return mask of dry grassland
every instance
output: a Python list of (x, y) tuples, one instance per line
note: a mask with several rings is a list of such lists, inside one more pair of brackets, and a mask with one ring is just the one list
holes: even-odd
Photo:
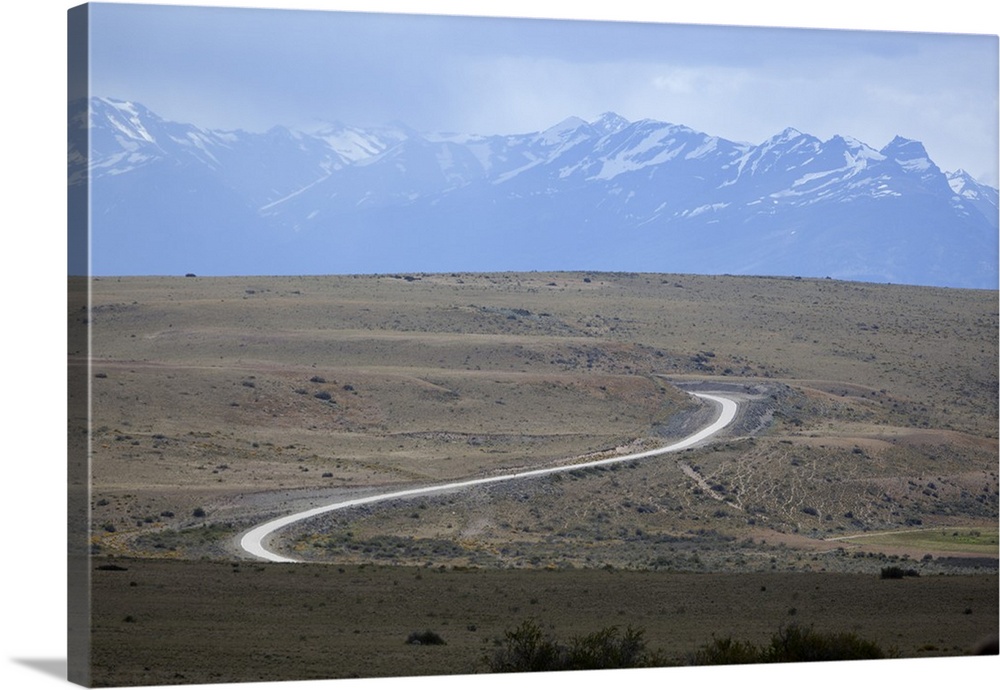
[[(545, 491), (546, 508), (563, 516), (557, 521), (534, 519), (498, 492), (461, 501), (461, 521), (439, 514), (440, 529), (420, 528), (415, 535), (451, 540), (478, 525), (489, 525), (498, 542), (516, 541), (517, 523), (552, 537), (553, 529), (586, 534), (593, 516), (572, 520), (588, 506), (611, 526), (587, 538), (636, 529), (676, 536), (697, 527), (744, 538), (761, 529), (820, 537), (919, 526), (989, 526), (997, 516), (997, 309), (996, 293), (808, 280), (615, 274), (500, 274), (267, 278), (106, 278), (93, 281), (92, 305), (70, 316), (92, 326), (94, 528), (99, 545), (128, 550), (125, 535), (189, 527), (194, 508), (206, 510), (212, 524), (287, 509), (286, 503), (373, 486), (422, 484), (530, 467), (663, 438), (696, 404), (674, 385), (691, 379), (752, 388), (757, 398), (740, 436), (677, 463), (653, 463), (617, 475), (617, 487), (597, 477), (552, 478), (525, 492)], [(398, 536), (411, 523), (388, 512), (383, 533)]]
[[(532, 619), (561, 641), (609, 626), (641, 628), (650, 649), (660, 651), (668, 664), (685, 664), (698, 648), (726, 635), (763, 644), (782, 627), (796, 622), (820, 632), (851, 632), (907, 658), (968, 654), (996, 624), (998, 582), (996, 576), (947, 576), (881, 580), (867, 575), (801, 573), (697, 574), (615, 570), (446, 570), (409, 567), (263, 564), (250, 562), (115, 560), (122, 571), (95, 570), (95, 663), (98, 685), (141, 685), (210, 682), (238, 682), (487, 672), (487, 659), (501, 643), (505, 631)], [(411, 632), (434, 630), (446, 643), (438, 647), (406, 644)]]
[[(90, 303), (71, 292), (70, 328), (92, 328), (92, 552), (99, 557), (127, 558), (169, 598), (170, 580), (198, 560), (218, 578), (247, 578), (257, 568), (293, 607), (321, 606), (294, 583), (311, 582), (366, 601), (369, 621), (382, 617), (389, 590), (370, 602), (364, 573), (408, 582), (425, 572), (425, 581), (486, 583), (469, 596), (489, 597), (544, 573), (576, 596), (613, 572), (678, 587), (677, 573), (829, 576), (882, 591), (877, 575), (889, 563), (917, 570), (924, 576), (901, 584), (916, 597), (921, 586), (975, 592), (993, 618), (936, 640), (909, 611), (918, 600), (885, 600), (899, 615), (892, 628), (921, 638), (904, 644), (904, 653), (962, 653), (975, 637), (996, 632), (998, 347), (997, 293), (818, 280), (637, 274), (530, 273), (379, 276), (95, 279)], [(544, 465), (657, 444), (685, 435), (709, 411), (683, 389), (730, 389), (745, 400), (737, 426), (716, 443), (669, 457), (361, 509), (313, 520), (283, 534), (283, 549), (349, 569), (349, 584), (334, 566), (310, 566), (301, 571), (238, 562), (237, 534), (268, 517), (382, 487), (406, 487)], [(119, 668), (106, 652), (139, 626), (119, 626), (123, 606), (137, 590), (114, 589), (106, 572), (95, 578), (96, 655), (102, 679), (132, 683), (231, 680), (228, 670), (209, 670), (194, 648), (176, 654), (200, 670), (176, 679)], [(463, 672), (489, 641), (529, 613), (564, 630), (589, 632), (616, 618), (587, 609), (506, 605), (458, 657), (435, 649), (400, 664), (414, 673)], [(398, 629), (367, 638), (344, 619), (334, 626), (347, 636), (338, 643), (329, 627), (302, 634), (338, 648), (337, 660), (305, 661), (294, 652), (274, 660), (308, 677), (349, 675), (397, 643)], [(440, 615), (441, 602), (417, 601), (398, 620), (451, 631), (486, 625), (484, 616)], [(698, 627), (691, 616), (674, 653), (723, 630)], [(783, 601), (764, 620), (769, 635), (784, 619), (775, 612), (803, 607)], [(658, 626), (622, 604), (620, 619)], [(188, 601), (211, 596), (207, 586), (182, 595)], [(87, 365), (84, 352), (71, 354), (71, 371)], [(786, 598), (802, 588), (774, 580)], [(240, 681), (272, 676), (251, 669)], [(232, 599), (223, 620), (243, 605)], [(208, 635), (206, 620), (191, 628)]]

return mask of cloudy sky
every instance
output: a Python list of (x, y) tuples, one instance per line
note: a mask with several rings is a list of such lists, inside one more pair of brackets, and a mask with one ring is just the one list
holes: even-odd
[(332, 121), (361, 125), (401, 121), (419, 130), (490, 134), (538, 131), (574, 114), (589, 120), (609, 110), (631, 119), (652, 118), (684, 125), (729, 139), (757, 143), (789, 126), (825, 139), (841, 133), (880, 149), (896, 135), (923, 141), (933, 159), (946, 171), (962, 167), (984, 182), (997, 186), (997, 37), (988, 35), (694, 25), (625, 20), (496, 18), (345, 12), (345, 2), (311, 3), (341, 11), (99, 4), (92, 6), (91, 93), (139, 101), (163, 116), (209, 128), (263, 130), (275, 124), (307, 129)]

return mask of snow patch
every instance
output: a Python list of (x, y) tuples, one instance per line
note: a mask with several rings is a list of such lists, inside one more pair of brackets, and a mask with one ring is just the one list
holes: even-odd
[(687, 209), (681, 213), (681, 217), (688, 217), (688, 218), (697, 216), (707, 212), (714, 212), (725, 208), (731, 205), (727, 202), (723, 203), (716, 203), (703, 205), (689, 211)]
[(685, 155), (685, 159), (690, 159), (699, 158), (717, 149), (719, 140), (718, 137), (710, 137), (703, 143)]
[(549, 146), (558, 144), (564, 140), (566, 135), (583, 127), (587, 127), (588, 123), (580, 118), (574, 116), (568, 118), (553, 126), (541, 133), (538, 140)]

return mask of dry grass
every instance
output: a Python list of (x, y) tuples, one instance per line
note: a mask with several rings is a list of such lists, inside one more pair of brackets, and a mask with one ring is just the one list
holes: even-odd
[[(663, 378), (757, 386), (756, 404), (737, 432), (757, 437), (614, 475), (555, 479), (524, 491), (561, 519), (540, 518), (502, 492), (455, 498), (461, 509), (427, 506), (416, 531), (412, 504), (365, 520), (369, 534), (454, 541), (475, 525), (491, 525), (493, 544), (511, 543), (528, 529), (559, 544), (529, 561), (589, 563), (587, 544), (597, 538), (615, 566), (646, 564), (614, 535), (642, 533), (653, 540), (713, 529), (738, 540), (775, 534), (818, 540), (847, 533), (934, 525), (979, 527), (997, 518), (997, 314), (995, 293), (811, 280), (617, 274), (464, 274), (460, 275), (251, 278), (127, 278), (94, 280), (92, 307), (70, 315), (93, 326), (94, 525), (97, 541), (111, 552), (129, 548), (131, 534), (202, 526), (190, 513), (202, 506), (221, 533), (233, 533), (253, 518), (322, 495), (377, 485), (414, 485), (544, 464), (662, 437), (693, 407), (689, 398)], [(142, 549), (147, 555), (198, 555), (199, 549)]]
[[(482, 275), (101, 279), (93, 282), (93, 303), (70, 308), (71, 333), (92, 325), (92, 548), (98, 556), (140, 556), (127, 573), (101, 572), (95, 577), (95, 661), (101, 683), (189, 682), (472, 671), (502, 631), (533, 615), (564, 637), (592, 632), (615, 622), (646, 627), (651, 645), (680, 656), (717, 634), (763, 642), (791, 617), (869, 636), (908, 655), (959, 654), (996, 627), (998, 318), (996, 293), (815, 280), (618, 274), (529, 274)], [(315, 519), (286, 534), (286, 549), (336, 564), (286, 568), (241, 562), (234, 537), (261, 519), (381, 486), (408, 486), (546, 464), (683, 436), (700, 406), (678, 387), (730, 388), (748, 401), (735, 430), (718, 442), (677, 456), (409, 501)], [(253, 595), (297, 616), (256, 633), (243, 602)], [(421, 649), (404, 644), (407, 634), (430, 628), (444, 635), (447, 646)], [(920, 571), (923, 577), (885, 584), (876, 574), (889, 563)], [(991, 544), (916, 537), (974, 531), (994, 537)], [(252, 657), (264, 644), (277, 644), (269, 659)], [(332, 583), (344, 608), (329, 609)]]
[[(120, 571), (95, 570), (95, 684), (133, 685), (438, 674), (486, 672), (487, 660), (508, 630), (530, 619), (561, 640), (584, 635), (615, 625), (643, 629), (650, 651), (660, 651), (669, 663), (681, 663), (715, 636), (765, 643), (783, 626), (794, 622), (821, 632), (851, 632), (910, 658), (965, 654), (996, 628), (997, 576), (924, 577), (882, 581), (877, 574), (673, 574), (595, 569), (566, 571), (476, 570), (309, 564), (304, 566), (234, 562), (117, 561)], [(405, 644), (411, 632), (427, 630), (440, 634), (446, 645), (420, 646)], [(178, 606), (178, 593), (183, 593), (185, 606)]]

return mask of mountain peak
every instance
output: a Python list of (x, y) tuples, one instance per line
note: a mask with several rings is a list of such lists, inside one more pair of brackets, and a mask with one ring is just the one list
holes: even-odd
[(786, 127), (783, 131), (771, 139), (776, 143), (792, 141), (805, 135), (801, 132), (793, 127)]
[[(782, 147), (787, 144), (795, 143), (793, 147), (805, 142), (814, 140), (815, 138), (800, 131), (793, 127), (786, 127), (785, 129), (764, 141), (760, 146), (761, 149), (768, 150), (777, 147)], [(816, 139), (814, 143), (819, 143)]]
[(902, 148), (914, 144), (921, 145), (919, 141), (907, 138), (897, 134), (887, 145), (886, 148)]
[(926, 159), (929, 161), (929, 156), (922, 142), (897, 135), (880, 152), (887, 156), (894, 158), (900, 162), (909, 160)]
[(108, 97), (95, 97), (90, 100), (91, 107), (107, 107), (134, 115), (139, 113), (140, 109), (145, 114), (149, 114), (144, 106), (125, 100)]
[(553, 132), (566, 132), (575, 130), (583, 126), (587, 126), (589, 123), (577, 116), (570, 116), (545, 130), (546, 133)]
[(922, 142), (897, 136), (879, 152), (892, 159), (904, 169), (909, 172), (928, 173), (932, 174), (940, 171), (931, 160)]
[(590, 123), (592, 127), (603, 134), (612, 134), (620, 131), (626, 128), (631, 123), (625, 118), (614, 112), (608, 111), (600, 115), (597, 119)]
[(550, 127), (541, 133), (540, 138), (548, 144), (555, 144), (562, 140), (566, 139), (568, 135), (582, 128), (590, 129), (590, 124), (581, 118), (576, 116), (571, 116)]
[(945, 176), (950, 188), (956, 193), (967, 199), (992, 199), (992, 208), (990, 212), (992, 216), (996, 218), (996, 210), (998, 194), (998, 190), (980, 182), (973, 176), (963, 169), (960, 168), (953, 172), (946, 172)]
[(123, 136), (132, 141), (156, 144), (156, 138), (150, 130), (163, 122), (161, 118), (140, 104), (118, 99), (92, 97), (89, 102), (89, 120), (91, 128), (103, 126), (108, 126), (117, 136)]

